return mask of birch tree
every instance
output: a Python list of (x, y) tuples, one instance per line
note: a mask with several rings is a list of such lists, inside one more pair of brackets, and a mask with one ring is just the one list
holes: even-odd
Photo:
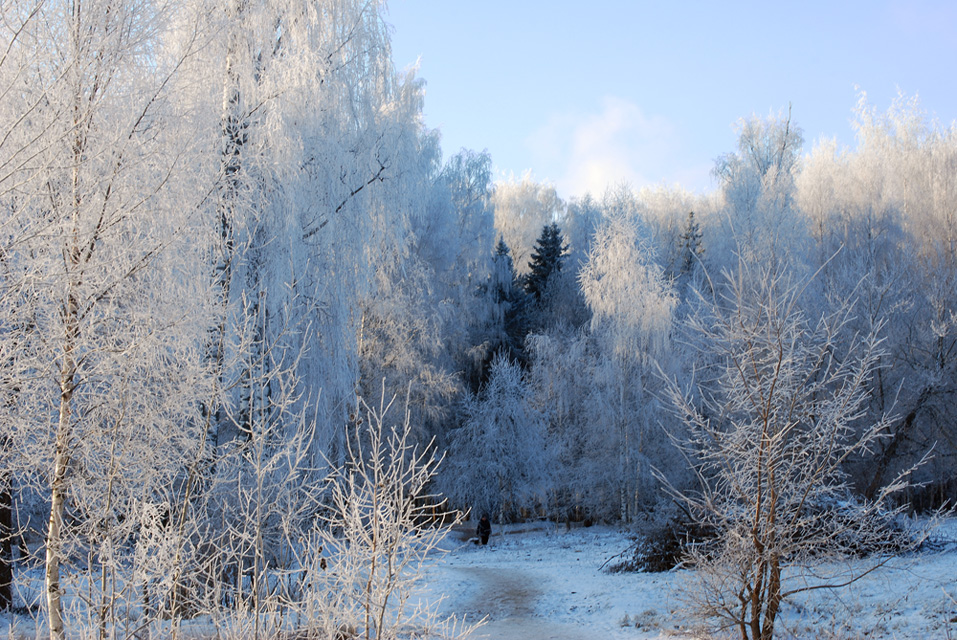
[[(219, 117), (210, 153), (218, 164), (219, 181), (205, 209), (219, 230), (210, 276), (220, 292), (220, 318), (209, 334), (209, 359), (222, 370), (227, 362), (236, 363), (237, 371), (222, 371), (220, 387), (231, 389), (213, 402), (212, 440), (226, 442), (236, 433), (218, 433), (219, 424), (229, 428), (225, 405), (252, 406), (249, 363), (266, 361), (250, 352), (245, 365), (229, 351), (248, 314), (265, 316), (267, 322), (251, 324), (265, 333), (249, 345), (268, 345), (290, 324), (309, 328), (308, 333), (285, 336), (294, 353), (307, 342), (311, 348), (299, 362), (301, 378), (324, 392), (313, 409), (325, 417), (316, 444), (334, 442), (342, 450), (343, 427), (354, 401), (359, 371), (358, 343), (362, 320), (358, 301), (375, 289), (375, 258), (399, 250), (408, 226), (420, 157), (426, 156), (420, 136), (421, 85), (411, 77), (403, 79), (392, 68), (381, 3), (350, 0), (319, 0), (305, 4), (278, 0), (246, 2), (225, 1), (208, 6), (217, 37), (204, 55), (218, 82), (213, 86), (201, 78), (196, 98)], [(247, 383), (231, 385), (245, 376)]]
[(803, 140), (802, 130), (792, 121), (790, 108), (787, 115), (742, 119), (739, 123), (738, 151), (719, 157), (712, 172), (721, 182), (725, 202), (720, 231), (716, 236), (716, 253), (728, 261), (714, 268), (735, 268), (734, 256), (739, 255), (753, 261), (766, 260), (784, 270), (804, 261), (805, 227), (794, 223), (796, 211), (794, 182), (800, 167), (799, 161)]
[(595, 352), (595, 345), (584, 331), (572, 331), (565, 327), (564, 333), (557, 330), (531, 335), (528, 340), (530, 359), (528, 378), (533, 404), (546, 421), (546, 440), (552, 453), (552, 492), (549, 508), (558, 515), (569, 520), (581, 521), (587, 518), (615, 520), (620, 512), (616, 464), (608, 464), (608, 460), (618, 460), (614, 439), (609, 438), (604, 424), (596, 425), (593, 390), (596, 379), (595, 364), (600, 357)]
[(510, 248), (515, 265), (521, 276), (528, 272), (528, 265), (535, 242), (544, 226), (555, 223), (563, 212), (564, 206), (553, 186), (534, 182), (530, 175), (525, 175), (520, 179), (497, 183), (493, 199), (496, 232), (502, 236), (506, 245)]
[(676, 299), (652, 256), (650, 246), (641, 241), (635, 221), (620, 214), (610, 216), (596, 232), (588, 259), (580, 274), (581, 287), (592, 314), (590, 333), (599, 358), (595, 368), (594, 425), (603, 429), (606, 437), (615, 444), (619, 517), (626, 521), (633, 516), (638, 504), (651, 496), (643, 495), (652, 487), (651, 461), (657, 456), (648, 456), (652, 441), (648, 434), (655, 423), (657, 366), (668, 354)]
[[(12, 314), (10, 349), (3, 359), (5, 393), (17, 400), (5, 403), (10, 440), (17, 448), (23, 476), (42, 481), (49, 504), (45, 551), (46, 611), (51, 639), (65, 637), (64, 595), (70, 588), (68, 561), (78, 549), (87, 549), (94, 564), (106, 567), (104, 553), (131, 531), (118, 526), (136, 502), (152, 500), (147, 486), (168, 484), (178, 472), (178, 453), (191, 446), (199, 394), (206, 384), (195, 351), (206, 314), (206, 293), (196, 280), (206, 235), (200, 222), (191, 216), (208, 186), (202, 172), (186, 164), (192, 139), (184, 129), (171, 96), (198, 43), (194, 36), (171, 44), (164, 41), (177, 7), (160, 3), (96, 0), (82, 4), (53, 2), (12, 6), (8, 15), (23, 20), (5, 36), (5, 51), (17, 70), (4, 78), (16, 98), (5, 103), (7, 127), (2, 182), (5, 278), (4, 305)], [(96, 610), (101, 636), (112, 623), (113, 583), (97, 581)]]

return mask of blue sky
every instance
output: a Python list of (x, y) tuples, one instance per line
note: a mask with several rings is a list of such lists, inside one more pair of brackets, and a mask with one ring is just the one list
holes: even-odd
[(607, 185), (626, 181), (634, 187), (657, 184), (676, 185), (699, 192), (715, 188), (709, 173), (715, 158), (736, 148), (735, 122), (744, 117), (785, 113), (790, 102), (793, 120), (804, 130), (806, 152), (823, 135), (850, 146), (854, 141), (851, 122), (860, 91), (866, 92), (869, 104), (885, 111), (899, 91), (918, 98), (927, 114), (948, 126), (957, 119), (957, 2), (923, 0), (799, 2), (724, 2), (592, 0), (390, 0), (385, 20), (392, 25), (393, 60), (400, 70), (419, 61), (418, 75), (427, 82), (425, 124), (441, 131), (446, 157), (462, 148), (490, 151), (498, 178), (531, 170), (536, 180), (553, 182), (562, 197), (602, 192)]

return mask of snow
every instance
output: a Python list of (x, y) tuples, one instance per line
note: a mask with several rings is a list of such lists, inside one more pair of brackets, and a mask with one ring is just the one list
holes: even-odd
[[(441, 612), (465, 617), (467, 621), (487, 620), (472, 638), (494, 640), (706, 640), (735, 636), (717, 633), (710, 634), (689, 614), (682, 596), (689, 589), (692, 572), (683, 570), (660, 573), (609, 573), (602, 568), (632, 546), (630, 532), (610, 526), (568, 529), (547, 522), (494, 528), (488, 547), (474, 544), (469, 536), (475, 532), (474, 522), (456, 531), (444, 544), (448, 553), (424, 574), (422, 599), (437, 604)], [(816, 591), (785, 604), (776, 633), (777, 638), (821, 638), (825, 640), (852, 640), (957, 639), (957, 519), (950, 519), (936, 529), (926, 551), (891, 559), (886, 566), (844, 589), (832, 593)], [(17, 617), (15, 633), (9, 628), (14, 616), (0, 614), (0, 635), (42, 636), (43, 621)], [(187, 624), (196, 633), (209, 624), (200, 620)], [(43, 584), (41, 574), (34, 576), (37, 589)]]
[[(472, 619), (487, 618), (474, 637), (492, 640), (620, 640), (643, 640), (721, 638), (727, 635), (712, 631), (711, 635), (691, 616), (681, 595), (687, 592), (691, 571), (681, 570), (664, 573), (608, 573), (601, 567), (631, 546), (628, 532), (605, 526), (571, 529), (546, 523), (495, 528), (488, 547), (480, 547), (460, 536), (448, 543), (449, 553), (425, 575), (429, 599), (445, 595), (441, 610)], [(936, 531), (932, 547), (920, 553), (891, 559), (887, 566), (844, 589), (835, 592), (815, 591), (784, 605), (776, 637), (852, 639), (957, 638), (957, 522), (950, 521)]]

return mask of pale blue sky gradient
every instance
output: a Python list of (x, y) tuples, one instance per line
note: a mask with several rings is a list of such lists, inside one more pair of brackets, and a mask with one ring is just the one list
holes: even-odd
[(793, 120), (804, 130), (806, 152), (824, 135), (849, 145), (854, 142), (851, 120), (861, 90), (871, 105), (885, 111), (899, 91), (909, 96), (917, 94), (926, 113), (948, 126), (957, 119), (957, 1), (900, 0), (865, 2), (696, 2), (464, 0), (390, 0), (386, 19), (392, 26), (393, 60), (400, 70), (419, 61), (418, 75), (427, 82), (425, 124), (441, 131), (446, 157), (462, 148), (490, 151), (497, 177), (531, 170), (535, 179), (554, 183), (563, 198), (582, 195), (586, 189), (599, 196), (607, 185), (627, 181), (634, 187), (658, 184), (676, 185), (701, 192), (715, 188), (710, 173), (716, 157), (736, 149), (735, 123), (742, 117), (783, 113), (791, 103)]

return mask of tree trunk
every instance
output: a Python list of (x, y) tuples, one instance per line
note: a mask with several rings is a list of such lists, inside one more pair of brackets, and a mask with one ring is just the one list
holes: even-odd
[[(47, 535), (45, 561), (45, 583), (47, 595), (48, 620), (50, 640), (64, 640), (65, 636), (62, 608), (61, 566), (62, 554), (63, 518), (67, 485), (67, 472), (70, 459), (70, 437), (73, 415), (72, 399), (76, 384), (76, 373), (75, 352), (79, 331), (78, 307), (72, 286), (62, 309), (64, 324), (64, 344), (59, 383), (60, 395), (58, 424), (55, 438), (50, 501), (50, 512)], [(79, 252), (73, 251), (67, 254), (74, 262)]]
[(66, 472), (69, 461), (67, 437), (71, 415), (72, 376), (64, 376), (61, 398), (58, 430), (56, 439), (53, 478), (51, 484), (51, 503), (46, 545), (45, 568), (50, 640), (64, 640), (65, 636), (62, 608), (60, 577), (60, 569), (62, 553), (62, 529), (66, 487)]
[(761, 633), (761, 640), (772, 640), (776, 616), (779, 610), (782, 598), (781, 593), (781, 574), (782, 570), (779, 557), (774, 557), (771, 561), (770, 573), (765, 610), (764, 620)]

